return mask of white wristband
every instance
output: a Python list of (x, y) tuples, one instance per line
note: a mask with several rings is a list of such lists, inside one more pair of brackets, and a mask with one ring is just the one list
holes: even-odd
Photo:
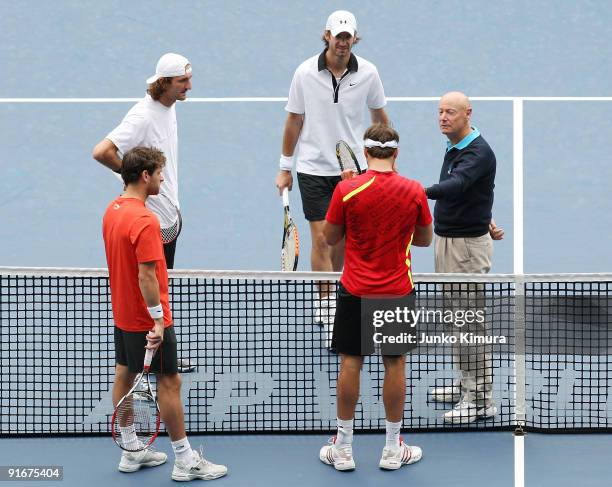
[(279, 165), (281, 170), (291, 171), (293, 167), (293, 156), (286, 156), (281, 154), (280, 159), (280, 163)]
[(157, 320), (155, 319), (163, 318), (163, 309), (161, 303), (155, 306), (147, 308), (150, 315), (152, 319)]

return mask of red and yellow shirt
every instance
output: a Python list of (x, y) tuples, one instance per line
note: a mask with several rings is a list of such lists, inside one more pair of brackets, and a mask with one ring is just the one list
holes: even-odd
[(420, 183), (403, 177), (394, 172), (369, 171), (354, 178), (339, 182), (335, 189), (326, 217), (327, 222), (345, 227), (345, 263), (341, 281), (345, 288), (352, 294), (358, 296), (384, 295), (395, 296), (402, 296), (411, 292), (414, 287), (412, 276), (411, 254), (410, 250), (415, 226), (428, 226), (432, 220), (424, 190)]

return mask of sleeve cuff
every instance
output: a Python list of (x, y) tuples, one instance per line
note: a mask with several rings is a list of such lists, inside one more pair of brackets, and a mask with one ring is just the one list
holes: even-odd
[(436, 200), (440, 198), (440, 192), (439, 185), (436, 184), (429, 187), (425, 188), (425, 193), (428, 199)]

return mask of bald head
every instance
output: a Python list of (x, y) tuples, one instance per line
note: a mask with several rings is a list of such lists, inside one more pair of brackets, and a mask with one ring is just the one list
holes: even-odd
[(458, 92), (450, 92), (443, 95), (440, 99), (438, 112), (440, 131), (448, 137), (452, 144), (457, 143), (470, 133), (471, 129), (470, 120), (472, 110), (469, 99), (464, 93)]
[(440, 103), (450, 104), (458, 109), (462, 109), (466, 110), (471, 107), (469, 99), (464, 93), (456, 91), (445, 93), (441, 98)]

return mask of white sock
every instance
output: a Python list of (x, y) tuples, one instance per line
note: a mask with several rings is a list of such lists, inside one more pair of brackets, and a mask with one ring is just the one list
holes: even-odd
[(402, 427), (402, 421), (396, 422), (392, 422), (386, 421), (386, 447), (395, 449), (399, 448), (401, 425)]
[(135, 425), (134, 424), (124, 427), (119, 427), (120, 432), (122, 440), (124, 445), (127, 450), (134, 450), (132, 451), (138, 450), (139, 445), (139, 441), (136, 435), (135, 429)]
[(187, 437), (184, 437), (183, 439), (171, 442), (172, 448), (175, 454), (175, 458), (180, 462), (187, 465), (192, 466), (195, 464), (195, 458), (196, 456), (191, 448)]
[(353, 438), (353, 425), (354, 421), (353, 419), (347, 420), (342, 420), (338, 418), (337, 423), (338, 428), (336, 440), (336, 445), (348, 445), (352, 444)]

